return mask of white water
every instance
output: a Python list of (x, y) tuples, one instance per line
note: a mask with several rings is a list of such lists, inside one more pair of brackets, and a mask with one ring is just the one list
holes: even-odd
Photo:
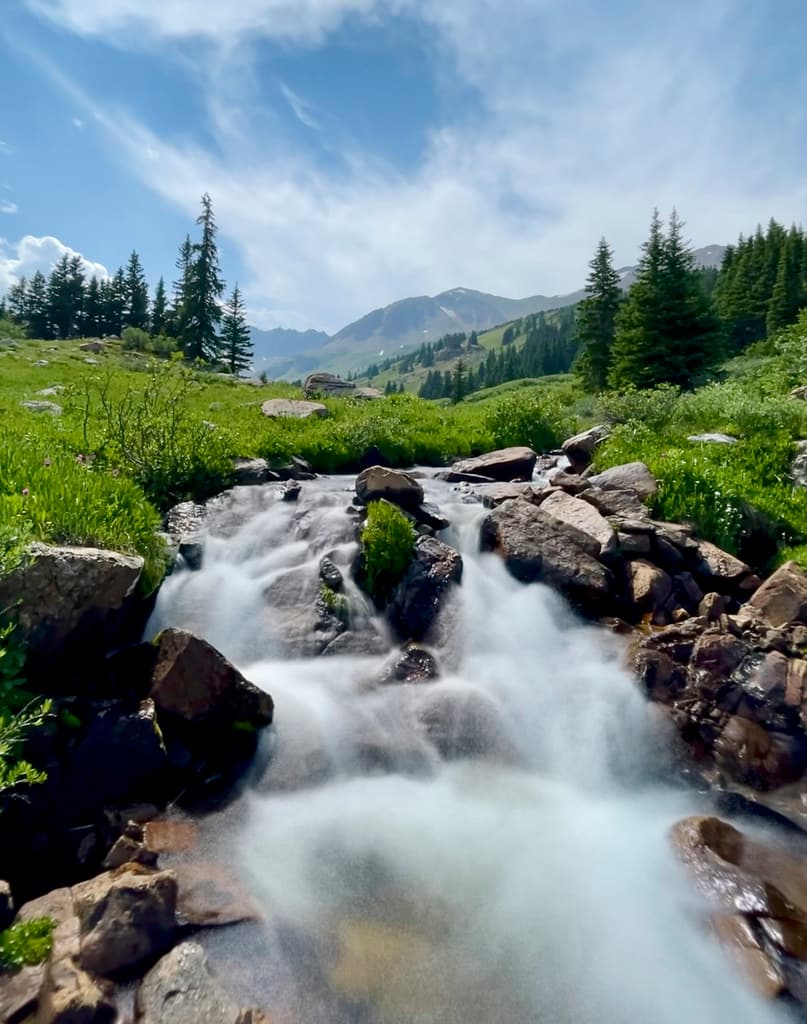
[[(301, 508), (280, 504), (271, 488), (237, 492), (236, 520), (247, 519), (230, 537), (210, 539), (202, 572), (179, 572), (163, 587), (152, 628), (179, 624), (205, 635), (276, 699), (276, 756), (247, 802), (246, 819), (231, 844), (245, 879), (266, 908), (271, 935), (262, 951), (243, 949), (256, 985), (291, 1022), (403, 1024), (767, 1024), (784, 1018), (749, 991), (697, 922), (702, 910), (667, 845), (666, 831), (674, 821), (699, 809), (692, 796), (664, 786), (667, 735), (620, 667), (617, 640), (577, 623), (556, 596), (541, 586), (524, 587), (511, 579), (497, 558), (475, 553), (480, 509), (457, 501), (447, 486), (430, 480), (426, 490), (456, 524), (449, 538), (463, 550), (466, 575), (453, 610), (453, 646), (441, 653), (444, 675), (440, 682), (376, 688), (383, 658), (295, 658), (293, 616), (313, 602), (319, 557), (326, 551), (345, 566), (351, 556), (350, 479), (306, 484)], [(467, 736), (483, 757), (443, 761), (423, 729), (424, 709), (440, 706), (455, 740)], [(266, 608), (263, 595), (292, 568), (296, 574), (280, 607)]]

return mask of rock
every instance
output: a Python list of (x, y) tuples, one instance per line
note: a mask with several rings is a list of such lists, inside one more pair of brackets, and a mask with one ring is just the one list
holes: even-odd
[(269, 399), (262, 404), (261, 409), (264, 416), (271, 418), (288, 418), (305, 419), (311, 417), (326, 418), (330, 415), (327, 407), (320, 403), (300, 400), (286, 399)]
[(64, 660), (70, 657), (79, 657), (86, 671), (92, 652), (103, 653), (116, 643), (125, 629), (127, 612), (132, 610), (133, 596), (145, 563), (141, 557), (92, 548), (72, 547), (57, 547), (34, 543), (28, 549), (31, 560), (0, 580), (0, 608), (13, 608), (20, 601), (17, 616), (21, 636), (29, 650), (28, 671), (38, 675), (58, 666), (60, 676), (64, 675)]
[(434, 478), (451, 483), (468, 483), (477, 484), (492, 483), (494, 478), (474, 473), (470, 473), (460, 472), (453, 469), (449, 469), (438, 472)]
[(224, 991), (210, 973), (206, 955), (201, 946), (193, 942), (183, 942), (166, 955), (146, 975), (136, 994), (136, 1006), (138, 1024), (238, 1024), (240, 1011), (237, 1005)]
[(290, 460), (291, 466), (291, 475), (293, 479), (301, 481), (315, 479), (316, 476), (310, 463), (305, 459), (298, 455), (292, 455)]
[(381, 399), (385, 397), (384, 392), (379, 389), (371, 387), (355, 387), (352, 394), (352, 397), (362, 399), (368, 399), (372, 400), (377, 399)]
[(157, 656), (151, 683), (151, 695), (159, 713), (166, 713), (188, 722), (207, 720), (218, 724), (244, 722), (255, 728), (260, 728), (272, 723), (273, 703), (269, 695), (245, 679), (229, 661), (207, 642), (186, 631), (168, 628), (156, 638)]
[(521, 499), (538, 503), (538, 495), (543, 492), (536, 492), (530, 484), (524, 483), (491, 482), (475, 486), (472, 493), (481, 499), (483, 505), (488, 508), (494, 508), (508, 500)]
[(639, 529), (644, 532), (649, 530), (649, 513), (647, 507), (639, 496), (633, 490), (617, 489), (604, 490), (594, 487), (590, 487), (579, 493), (580, 499), (594, 506), (602, 515), (610, 517), (616, 516), (629, 519), (638, 525)]
[(234, 462), (234, 481), (237, 486), (250, 486), (259, 485), (279, 479), (277, 474), (271, 470), (268, 462), (264, 459), (259, 458), (247, 459), (238, 458)]
[(56, 959), (51, 958), (47, 966), (38, 1002), (36, 1024), (112, 1024), (119, 1019), (111, 985), (103, 985), (80, 967), (72, 957), (63, 957)]
[(797, 400), (807, 400), (807, 385), (801, 385), (793, 388), (790, 393), (790, 397)]
[(23, 968), (13, 973), (0, 973), (0, 1020), (5, 1024), (14, 1024), (35, 1021), (34, 1015), (45, 977), (45, 964)]
[(629, 563), (628, 567), (629, 575), (629, 590), (631, 599), (639, 613), (659, 613), (672, 596), (673, 589), (670, 577), (661, 569), (646, 560), (637, 560)]
[(807, 440), (801, 440), (795, 443), (796, 453), (791, 464), (790, 474), (795, 487), (807, 487)]
[(323, 556), (319, 564), (319, 575), (321, 580), (333, 591), (338, 592), (342, 589), (344, 580), (342, 572), (329, 557)]
[(412, 476), (405, 472), (380, 466), (373, 466), (361, 471), (356, 480), (356, 498), (365, 505), (377, 500), (386, 500), (407, 510), (414, 510), (423, 503), (424, 493), (421, 484)]
[(186, 568), (193, 572), (201, 570), (204, 558), (204, 543), (203, 539), (191, 539), (187, 537), (178, 544), (177, 553), (181, 556), (184, 561)]
[(416, 541), (412, 560), (406, 573), (394, 592), (389, 608), (389, 620), (402, 639), (423, 640), (430, 632), (452, 584), (457, 584), (461, 581), (463, 564), (461, 555), (451, 547), (430, 536), (421, 536)]
[(419, 683), (433, 680), (439, 677), (439, 667), (436, 658), (429, 649), (417, 644), (410, 643), (394, 656), (394, 660), (385, 668), (379, 681), (383, 684), (406, 683)]
[(29, 400), (20, 402), (21, 407), (33, 413), (45, 414), (56, 417), (62, 414), (62, 407), (56, 403), (44, 400)]
[(79, 350), (90, 352), (96, 354), (102, 354), (105, 350), (105, 345), (99, 340), (92, 340), (79, 345)]
[(807, 623), (807, 575), (796, 563), (791, 561), (778, 568), (756, 591), (749, 601), (748, 606), (761, 616), (771, 626), (777, 627), (793, 622)]
[(10, 925), (14, 918), (15, 914), (14, 904), (11, 889), (7, 881), (0, 880), (0, 931), (4, 930)]
[(84, 362), (89, 365), (98, 365), (98, 360), (92, 357), (85, 357)]
[(72, 892), (76, 911), (80, 924), (80, 963), (83, 968), (102, 977), (114, 976), (151, 960), (170, 947), (176, 932), (177, 879), (170, 871), (149, 872), (144, 868), (109, 872), (73, 887)]
[(317, 394), (326, 397), (353, 397), (357, 389), (353, 383), (345, 381), (335, 374), (324, 372), (309, 374), (303, 385), (303, 392), (307, 399)]
[(772, 957), (764, 951), (747, 918), (739, 914), (732, 915), (718, 915), (711, 920), (712, 927), (719, 942), (727, 952), (749, 984), (764, 998), (771, 1000), (776, 999), (784, 993), (786, 987), (783, 972)]
[(589, 535), (557, 519), (540, 507), (521, 500), (505, 502), (486, 516), (482, 524), (480, 536), (481, 551), (494, 551), (503, 558), (511, 574), (524, 583), (543, 582), (555, 587), (583, 612), (596, 617), (613, 613), (615, 598), (615, 582), (611, 573), (597, 559), (601, 544)]
[(599, 555), (612, 554), (617, 548), (617, 538), (616, 533), (608, 521), (591, 505), (562, 491), (557, 491), (548, 496), (541, 504), (541, 509), (557, 519), (585, 533), (599, 544)]
[(645, 464), (638, 461), (612, 467), (588, 478), (591, 484), (605, 490), (628, 490), (634, 492), (644, 499), (654, 497), (658, 492), (658, 485), (656, 479)]
[(694, 443), (702, 443), (723, 444), (732, 445), (738, 443), (738, 439), (729, 435), (721, 433), (701, 433), (703, 434), (691, 435), (686, 439)]
[(297, 502), (301, 493), (302, 487), (299, 481), (293, 480), (289, 480), (280, 489), (281, 500), (285, 502)]
[(205, 505), (195, 503), (188, 500), (173, 507), (165, 514), (164, 527), (167, 533), (179, 541), (189, 538), (195, 540), (203, 533), (207, 516), (207, 509)]
[(371, 657), (385, 654), (388, 648), (387, 644), (381, 636), (374, 632), (346, 630), (329, 642), (321, 652), (322, 656), (329, 656)]
[(577, 474), (568, 473), (563, 470), (558, 470), (548, 477), (548, 481), (551, 486), (562, 490), (573, 495), (578, 495), (583, 491), (591, 487), (590, 482)]
[(731, 589), (737, 587), (743, 579), (751, 575), (751, 568), (739, 559), (708, 541), (699, 541), (699, 552), (703, 562), (702, 570), (703, 575)]
[(721, 616), (726, 613), (726, 602), (723, 596), (714, 592), (705, 595), (699, 605), (698, 610), (698, 614), (706, 618), (710, 623), (719, 620)]
[(651, 535), (647, 533), (640, 533), (618, 532), (617, 535), (618, 546), (621, 553), (627, 556), (645, 555), (650, 554), (652, 548)]
[(449, 520), (442, 512), (436, 504), (424, 502), (410, 512), (417, 522), (434, 530), (439, 531), (446, 529), (451, 525)]
[(486, 758), (512, 764), (518, 761), (507, 726), (499, 706), (489, 695), (479, 690), (439, 683), (432, 686), (418, 688), (415, 692), (418, 696), (415, 705), (417, 718), (421, 722), (427, 737), (443, 758), (450, 760), (462, 758)]
[(714, 742), (714, 755), (717, 766), (736, 780), (762, 790), (774, 788), (799, 779), (804, 772), (806, 752), (804, 738), (764, 727), (740, 715), (731, 715)]
[(527, 447), (509, 447), (455, 463), (451, 470), (455, 473), (481, 475), (497, 481), (508, 482), (516, 480), (531, 481), (537, 457), (537, 453)]
[(567, 439), (562, 445), (562, 449), (570, 463), (573, 473), (579, 474), (591, 464), (594, 451), (610, 435), (610, 429), (607, 425), (601, 424)]
[(102, 867), (107, 870), (114, 870), (126, 864), (136, 863), (151, 867), (155, 866), (158, 858), (158, 854), (147, 845), (143, 826), (130, 821), (128, 822), (123, 834), (116, 840), (103, 862)]

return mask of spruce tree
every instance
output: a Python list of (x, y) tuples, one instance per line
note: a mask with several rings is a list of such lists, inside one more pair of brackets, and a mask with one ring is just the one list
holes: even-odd
[(615, 334), (615, 323), (622, 296), (619, 275), (613, 267), (613, 254), (605, 238), (601, 238), (595, 254), (589, 265), (590, 272), (586, 282), (587, 297), (577, 306), (577, 337), (581, 350), (577, 369), (589, 388), (598, 392), (606, 386)]
[(182, 341), (184, 336), (186, 317), (185, 313), (190, 286), (190, 276), (194, 250), (193, 244), (189, 235), (186, 236), (179, 248), (175, 266), (180, 274), (173, 284), (173, 295), (172, 306), (168, 320), (168, 324), (171, 335)]
[(125, 311), (123, 320), (125, 325), (144, 330), (148, 327), (148, 288), (145, 276), (139, 256), (134, 249), (130, 254), (125, 271)]
[(103, 308), (102, 291), (97, 277), (93, 275), (86, 290), (82, 321), (82, 335), (86, 337), (97, 337), (101, 335), (103, 324)]
[(27, 327), (28, 323), (28, 311), (29, 307), (28, 284), (26, 277), (23, 276), (9, 289), (7, 298), (8, 302), (7, 309), (12, 320), (20, 326)]
[(252, 364), (253, 350), (250, 330), (246, 323), (243, 303), (240, 291), (236, 284), (222, 315), (221, 346), (220, 357), (226, 364), (230, 372), (236, 375), (250, 368)]
[(450, 396), (454, 404), (461, 402), (465, 396), (467, 387), (465, 365), (462, 359), (459, 359), (456, 365), (452, 379)]
[(48, 318), (57, 338), (67, 339), (77, 335), (82, 314), (84, 286), (84, 274), (79, 256), (70, 257), (66, 252), (52, 270), (47, 286)]
[(794, 226), (787, 236), (784, 244), (781, 248), (776, 275), (768, 308), (766, 326), (768, 337), (782, 328), (795, 321), (800, 307), (802, 296), (802, 240), (800, 234)]
[(224, 290), (224, 283), (221, 277), (216, 240), (216, 227), (210, 195), (205, 193), (202, 199), (202, 212), (197, 220), (202, 229), (202, 240), (194, 248), (187, 278), (187, 286), (184, 298), (184, 323), (181, 337), (186, 358), (192, 360), (216, 361), (220, 353), (218, 330), (222, 315), (219, 300)]
[(167, 304), (167, 296), (163, 277), (160, 277), (155, 292), (151, 315), (151, 334), (155, 337), (166, 333), (168, 313)]
[(53, 334), (49, 318), (48, 291), (47, 281), (42, 271), (37, 271), (31, 279), (28, 290), (27, 320), (29, 337), (40, 339), (51, 339)]
[(126, 305), (126, 283), (123, 268), (119, 268), (113, 277), (102, 283), (101, 290), (103, 328), (102, 335), (107, 336), (119, 336), (123, 330)]

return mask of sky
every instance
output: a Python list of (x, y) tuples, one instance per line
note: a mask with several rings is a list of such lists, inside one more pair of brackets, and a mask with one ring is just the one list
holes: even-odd
[(173, 279), (177, 247), (194, 226), (203, 192), (213, 197), (224, 277), (242, 288), (252, 324), (334, 331), (372, 309), (411, 295), (435, 294), (459, 286), (515, 297), (570, 292), (581, 286), (598, 238), (609, 238), (619, 266), (635, 262), (654, 207), (680, 210), (694, 245), (729, 242), (773, 216), (785, 223), (804, 221), (807, 207), (807, 64), (803, 57), (807, 10), (804, 0), (676, 0), (228, 0), (1, 0), (0, 48), (0, 294), (22, 275), (49, 269), (63, 251), (81, 253), (89, 273), (113, 272), (136, 248), (151, 282)]

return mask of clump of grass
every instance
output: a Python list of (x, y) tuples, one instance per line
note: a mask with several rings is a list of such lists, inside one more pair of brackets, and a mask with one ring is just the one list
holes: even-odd
[(411, 563), (416, 535), (411, 523), (403, 513), (393, 505), (383, 500), (369, 504), (367, 517), (361, 535), (361, 542), (367, 591), (379, 607), (386, 604)]
[(0, 970), (9, 971), (17, 970), (24, 966), (30, 966), (40, 964), (46, 960), (52, 949), (55, 921), (47, 916), (15, 924), (0, 933)]

